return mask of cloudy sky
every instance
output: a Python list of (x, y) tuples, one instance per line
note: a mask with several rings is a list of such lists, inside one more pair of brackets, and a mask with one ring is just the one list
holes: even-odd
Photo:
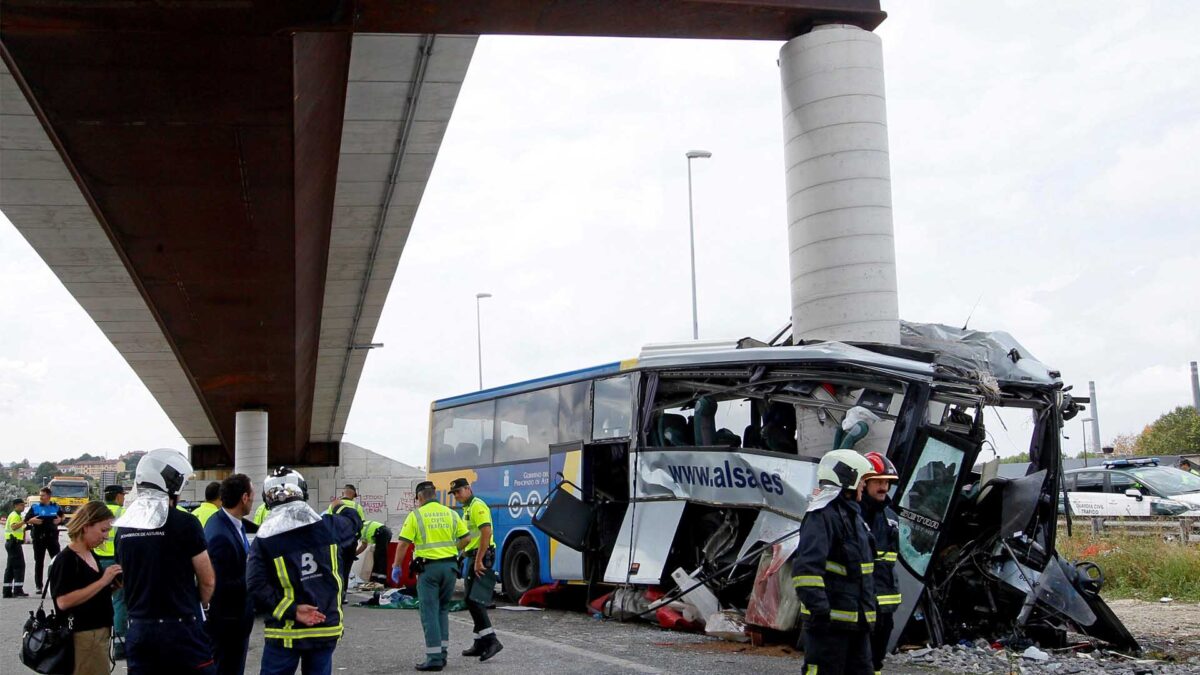
[[(413, 464), (424, 464), (429, 401), (476, 388), (475, 292), (495, 294), (483, 303), (483, 371), (488, 386), (635, 356), (643, 343), (689, 339), (690, 324), (685, 150), (708, 149), (714, 157), (694, 164), (700, 337), (767, 337), (787, 321), (789, 305), (778, 43), (482, 37), (375, 338), (386, 347), (372, 353), (354, 403), (345, 439)], [(906, 319), (961, 324), (978, 300), (971, 327), (1008, 330), (1079, 389), (1098, 382), (1103, 439), (1137, 431), (1167, 409), (1190, 402), (1188, 361), (1200, 358), (1200, 205), (1196, 200), (1200, 133), (1200, 54), (1193, 35), (1200, 7), (1190, 2), (958, 2), (884, 2), (890, 15), (883, 26), (901, 314)], [(0, 216), (0, 461), (186, 445), (128, 366), (15, 229)], [(992, 429), (1002, 453), (1017, 452), (1022, 441), (1021, 421)], [(1068, 428), (1067, 450), (1079, 450), (1078, 422)]]

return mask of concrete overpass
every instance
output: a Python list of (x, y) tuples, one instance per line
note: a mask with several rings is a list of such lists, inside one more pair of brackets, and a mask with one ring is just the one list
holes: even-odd
[(269, 464), (336, 465), (345, 424), (386, 297), (480, 34), (515, 34), (792, 40), (823, 24), (847, 24), (869, 32), (885, 18), (876, 0), (492, 0), (459, 3), (381, 0), (110, 2), (103, 0), (2, 0), (0, 9), (0, 207), (127, 360), (190, 445), (196, 468), (233, 466), (237, 411), (269, 411)]

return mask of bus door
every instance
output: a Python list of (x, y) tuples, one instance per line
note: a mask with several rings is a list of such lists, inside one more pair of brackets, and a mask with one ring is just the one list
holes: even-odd
[(551, 575), (555, 580), (584, 580), (589, 578), (588, 570), (602, 569), (607, 562), (628, 503), (628, 442), (585, 443), (577, 441), (552, 445), (550, 451), (552, 484), (575, 499), (548, 504), (535, 522), (551, 536), (550, 553)]

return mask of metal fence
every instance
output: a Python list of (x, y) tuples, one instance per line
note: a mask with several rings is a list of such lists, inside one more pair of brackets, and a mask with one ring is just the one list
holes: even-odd
[[(1120, 517), (1076, 517), (1072, 519), (1073, 528), (1089, 528), (1093, 536), (1100, 536), (1106, 533), (1116, 533), (1133, 536), (1159, 536), (1164, 539), (1176, 541), (1182, 545), (1193, 543), (1200, 543), (1200, 518), (1190, 517), (1158, 516), (1122, 516)], [(1065, 532), (1066, 522), (1064, 518), (1060, 518), (1059, 523), (1060, 532)]]

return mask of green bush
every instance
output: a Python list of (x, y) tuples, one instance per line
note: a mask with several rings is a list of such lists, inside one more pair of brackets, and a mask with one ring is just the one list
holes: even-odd
[(1164, 596), (1183, 602), (1200, 602), (1200, 545), (1182, 546), (1174, 541), (1166, 541), (1154, 536), (1132, 536), (1114, 533), (1096, 537), (1079, 532), (1073, 537), (1059, 536), (1058, 548), (1061, 555), (1068, 560), (1095, 562), (1104, 573), (1105, 581), (1102, 596), (1109, 598), (1132, 598), (1155, 601)]

